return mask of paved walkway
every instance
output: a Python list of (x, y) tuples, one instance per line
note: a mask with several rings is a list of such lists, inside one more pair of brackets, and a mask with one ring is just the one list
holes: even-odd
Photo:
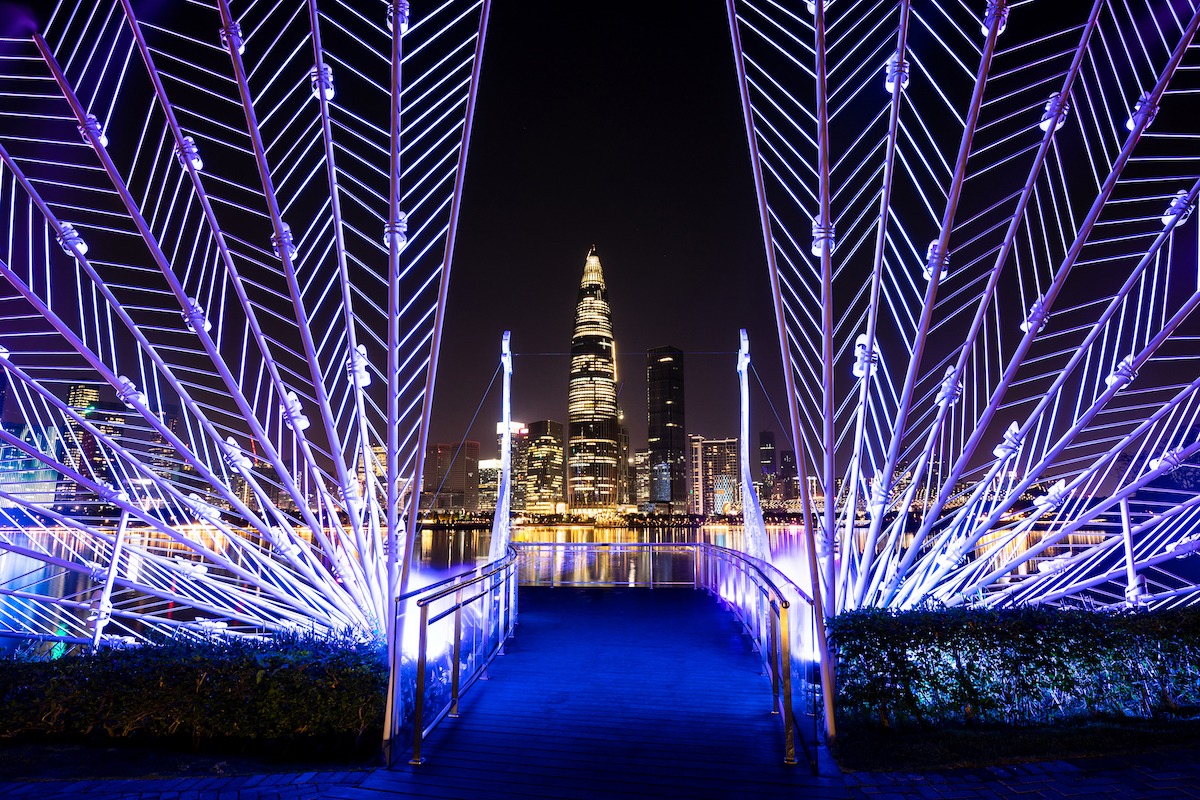
[(71, 780), (10, 783), (0, 783), (0, 798), (28, 798), (32, 800), (185, 800), (315, 800), (328, 797), (334, 788), (349, 789), (362, 783), (371, 773), (367, 771), (350, 772), (279, 773), (222, 777), (224, 776), (157, 779)]
[(377, 772), (355, 789), (334, 791), (330, 797), (363, 800), (392, 797), (587, 798), (666, 796), (709, 798), (792, 796), (845, 798), (839, 779), (815, 778), (807, 768), (785, 765), (781, 719), (771, 714), (770, 682), (761, 675), (761, 662), (735, 618), (712, 596), (689, 589), (566, 589), (534, 588), (521, 590), (518, 629), (504, 656), (492, 663), (490, 682), (476, 685), (463, 701), (460, 718), (443, 722), (424, 743), (425, 764)]
[(648, 590), (522, 590), (521, 625), (505, 656), (493, 664), (490, 682), (478, 684), (464, 698), (460, 719), (444, 721), (425, 742), (426, 764), (375, 770), (149, 779), (35, 781), (0, 784), (0, 798), (104, 798), (108, 800), (385, 800), (389, 798), (742, 798), (825, 798), (840, 800), (928, 799), (1115, 800), (1200, 797), (1200, 754), (1191, 751), (916, 774), (856, 773), (815, 778), (805, 766), (785, 767), (778, 718), (769, 715), (770, 690), (736, 622), (705, 594), (687, 590), (655, 590), (650, 604)]
[(872, 773), (852, 773), (842, 776), (850, 797), (856, 800), (905, 800), (909, 798), (927, 798), (931, 800), (1061, 800), (1141, 800), (1177, 798), (1200, 798), (1200, 753), (1190, 750), (1119, 757), (1087, 758), (918, 774)]
[[(862, 800), (1161, 800), (1200, 798), (1200, 753), (1182, 751), (1168, 754), (1046, 762), (1011, 766), (917, 774), (853, 773), (830, 780), (822, 796)], [(476, 800), (481, 796), (453, 786), (418, 794), (399, 785), (393, 774), (378, 770), (355, 772), (296, 773), (229, 777), (132, 780), (60, 781), (0, 783), (0, 798), (27, 798), (39, 800), (67, 800), (71, 798), (115, 800), (323, 800), (327, 798), (393, 798), (434, 797)], [(625, 797), (694, 797), (682, 784), (675, 789), (656, 787)], [(814, 796), (800, 787), (771, 794), (745, 795), (733, 792), (726, 797), (805, 798)], [(507, 796), (538, 797), (567, 797), (551, 790)], [(483, 798), (504, 796), (490, 790)]]

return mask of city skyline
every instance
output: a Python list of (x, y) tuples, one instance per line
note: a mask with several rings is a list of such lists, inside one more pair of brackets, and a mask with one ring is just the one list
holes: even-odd
[[(640, 11), (636, 27), (601, 7), (564, 7), (547, 1), (496, 6), (491, 17), (448, 305), (443, 359), (435, 394), (433, 438), (487, 438), (499, 406), (498, 385), (487, 399), (482, 398), (498, 362), (500, 335), (512, 330), (514, 415), (521, 419), (566, 419), (567, 346), (579, 263), (593, 243), (603, 260), (620, 341), (617, 354), (621, 401), (634, 448), (646, 447), (644, 366), (647, 351), (667, 344), (683, 350), (688, 360), (689, 425), (705, 436), (732, 436), (738, 428), (736, 360), (739, 328), (748, 328), (758, 369), (781, 415), (786, 414), (776, 330), (727, 22), (720, 4), (661, 3)], [(782, 438), (789, 438), (756, 388), (752, 395), (752, 424), (776, 428)], [(479, 421), (466, 427), (483, 400)], [(697, 61), (691, 54), (702, 50), (711, 56)]]

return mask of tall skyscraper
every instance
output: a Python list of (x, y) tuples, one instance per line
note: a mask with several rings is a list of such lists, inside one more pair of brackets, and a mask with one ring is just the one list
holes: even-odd
[(575, 324), (571, 346), (571, 361), (568, 391), (568, 504), (572, 512), (590, 515), (615, 510), (618, 498), (619, 431), (614, 340), (610, 306), (600, 260), (593, 245), (587, 256), (578, 294)]
[[(75, 421), (68, 421), (62, 433), (62, 462), (97, 484), (116, 485), (119, 481), (114, 471), (109, 449), (91, 432)], [(95, 386), (79, 384), (70, 387), (66, 403), (81, 416), (85, 418), (103, 435), (114, 441), (121, 439), (125, 426), (125, 408), (119, 404), (99, 402), (99, 390)], [(97, 493), (66, 477), (61, 477), (56, 488), (55, 503), (60, 512), (77, 515), (106, 515), (115, 510), (113, 506), (101, 504)]]
[(636, 501), (640, 512), (651, 512), (650, 491), (649, 450), (645, 448), (639, 448), (634, 451), (633, 466)]
[(617, 478), (617, 500), (618, 508), (636, 506), (636, 492), (633, 459), (628, 428), (625, 424), (623, 411), (618, 405), (618, 455)]
[(483, 512), (494, 513), (497, 505), (501, 463), (500, 459), (480, 459), (479, 464), (479, 511)]
[[(527, 509), (526, 488), (527, 457), (530, 441), (529, 430), (524, 422), (511, 421), (510, 480), (510, 510), (514, 512), (523, 512)], [(503, 422), (497, 422), (497, 459), (502, 454)]]
[(528, 449), (526, 462), (525, 483), (526, 511), (532, 514), (553, 514), (558, 512), (558, 506), (564, 502), (564, 429), (562, 424), (551, 420), (542, 420), (528, 425)]
[(422, 482), (422, 505), (427, 509), (476, 512), (479, 506), (479, 443), (474, 441), (453, 442), (428, 445)]
[[(64, 437), (63, 452), (63, 464), (86, 475), (88, 465), (92, 462), (96, 449), (95, 438), (78, 423), (72, 420), (68, 422)], [(83, 417), (89, 417), (99, 404), (99, 391), (93, 386), (78, 384), (70, 387), (67, 398), (67, 405)], [(77, 499), (84, 499), (88, 492), (73, 481), (65, 480), (60, 486), (59, 502), (71, 502)]]
[(793, 499), (799, 496), (799, 492), (797, 480), (798, 476), (798, 468), (794, 449), (780, 451), (779, 470), (778, 476), (782, 482), (783, 496), (784, 501)]
[[(34, 503), (48, 505), (56, 501), (56, 490), (60, 477), (60, 473), (15, 445), (0, 444), (0, 489), (13, 499), (0, 498), (0, 509), (23, 508), (22, 503)], [(57, 454), (62, 445), (59, 428), (52, 426), (47, 428), (35, 427), (25, 423), (3, 423), (3, 429), (14, 438), (23, 442), (39, 452), (52, 456)]]
[(759, 454), (760, 476), (765, 477), (774, 477), (777, 471), (775, 431), (760, 431), (759, 436)]
[(717, 439), (706, 439), (693, 435), (690, 439), (692, 466), (692, 513), (709, 514), (724, 514), (737, 513), (741, 506), (741, 494), (739, 468), (739, 447), (737, 438)]
[(650, 485), (650, 502), (652, 510), (670, 513), (682, 513), (686, 511), (688, 495), (687, 476), (687, 442), (685, 430), (684, 377), (683, 352), (668, 346), (650, 349), (647, 354), (647, 396)]

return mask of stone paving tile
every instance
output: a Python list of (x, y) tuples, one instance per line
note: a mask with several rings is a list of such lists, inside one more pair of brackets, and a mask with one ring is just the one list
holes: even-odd
[(207, 778), (154, 779), (148, 780), (36, 781), (16, 783), (0, 783), (0, 797), (9, 800), (20, 798), (36, 798), (40, 800), (60, 800), (95, 797), (105, 800), (319, 800), (335, 787), (356, 787), (370, 774), (366, 771), (333, 773), (285, 773)]
[[(1173, 753), (1099, 759), (1084, 759), (924, 773), (848, 773), (830, 782), (844, 786), (849, 797), (859, 800), (1087, 800), (1200, 800), (1200, 757), (1189, 751)], [(141, 780), (57, 781), (0, 783), (0, 797), (4, 800), (55, 800), (99, 798), (106, 800), (319, 800), (334, 792), (341, 797), (354, 797), (372, 772), (315, 772)], [(374, 791), (361, 796), (386, 797), (386, 792)]]

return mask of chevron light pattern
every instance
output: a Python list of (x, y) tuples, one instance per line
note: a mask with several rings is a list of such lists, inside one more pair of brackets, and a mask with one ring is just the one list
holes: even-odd
[[(422, 3), (338, 0), (155, 2), (62, 0), (43, 30), (0, 42), (0, 365), (7, 380), (6, 419), (0, 445), (10, 476), (0, 497), (0, 628), (10, 635), (96, 645), (108, 638), (191, 632), (351, 631), (390, 639), (391, 599), (405, 590), (434, 374), (488, 7), (486, 0)], [(31, 580), (28, 563), (50, 568)]]
[(905, 0), (727, 0), (787, 380), (791, 419), (821, 593), (827, 613), (856, 607), (1057, 602), (1098, 608), (1193, 603), (1199, 598), (1200, 565), (1186, 558), (1200, 548), (1200, 421), (1197, 220), (1188, 221), (1200, 187), (1200, 132), (1195, 111), (1200, 83), (1199, 13), (1193, 0), (1097, 0), (1090, 2), (975, 0), (924, 2)]

